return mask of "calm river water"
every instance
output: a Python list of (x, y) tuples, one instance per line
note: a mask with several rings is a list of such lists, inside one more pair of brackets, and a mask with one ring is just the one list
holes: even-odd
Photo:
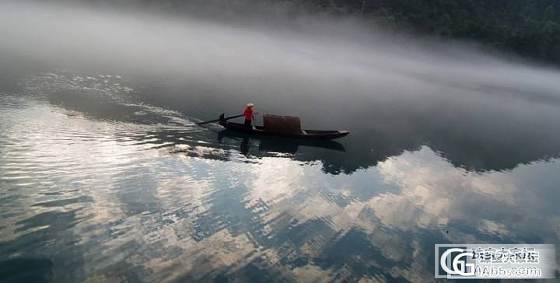
[[(217, 23), (185, 17), (177, 18), (92, 9), (24, 1), (1, 1), (0, 6), (0, 220), (0, 282), (434, 282), (434, 244), (507, 243), (555, 244), (560, 249), (560, 72), (556, 69), (509, 62), (449, 43), (439, 44), (380, 36), (371, 38), (354, 26), (321, 22), (294, 29)], [(196, 126), (196, 122), (217, 118), (220, 113), (239, 114), (246, 102), (254, 102), (258, 112), (300, 116), (306, 129), (350, 129), (350, 136), (332, 142), (306, 143), (274, 139), (260, 139), (223, 132), (219, 125)]]
[[(99, 282), (248, 280), (258, 282), (285, 281), (356, 281), (363, 279), (418, 282), (433, 280), (434, 243), (559, 243), (560, 161), (557, 157), (560, 131), (558, 105), (525, 102), (524, 106), (542, 109), (516, 121), (512, 115), (490, 119), (474, 117), (460, 129), (455, 128), (454, 122), (429, 115), (413, 119), (405, 113), (370, 111), (369, 123), (351, 123), (352, 135), (337, 142), (306, 144), (256, 139), (222, 133), (218, 126), (199, 127), (193, 124), (197, 119), (174, 109), (142, 102), (143, 96), (118, 75), (90, 75), (62, 73), (41, 73), (21, 80), (18, 86), (0, 95), (0, 231), (1, 277), (9, 282), (26, 282), (30, 279), (63, 282)], [(375, 122), (381, 116), (409, 118), (409, 127), (386, 126)]]

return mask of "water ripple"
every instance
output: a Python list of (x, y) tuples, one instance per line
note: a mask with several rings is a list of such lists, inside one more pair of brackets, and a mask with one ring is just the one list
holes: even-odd
[[(448, 242), (478, 239), (530, 242), (558, 242), (558, 233), (554, 230), (558, 217), (558, 160), (541, 161), (515, 168), (515, 172), (472, 172), (454, 166), (440, 154), (427, 147), (401, 152), (369, 168), (356, 171), (351, 175), (327, 175), (319, 158), (298, 160), (297, 151), (239, 151), (240, 138), (222, 139), (211, 129), (196, 128), (188, 118), (173, 111), (129, 101), (130, 93), (123, 83), (113, 84), (113, 76), (43, 75), (24, 84), (29, 96), (0, 95), (0, 254), (8, 265), (23, 264), (25, 269), (50, 274), (59, 282), (106, 281), (212, 281), (217, 278), (245, 279), (260, 276), (266, 281), (358, 281), (362, 279), (417, 281), (431, 280), (433, 267), (423, 260), (430, 257), (435, 239)], [(266, 147), (264, 143), (246, 142), (253, 147)], [(520, 214), (507, 218), (515, 210), (521, 210)], [(93, 111), (105, 107), (116, 111)], [(539, 220), (543, 215), (549, 215), (551, 220)], [(57, 93), (62, 88), (69, 92)]]

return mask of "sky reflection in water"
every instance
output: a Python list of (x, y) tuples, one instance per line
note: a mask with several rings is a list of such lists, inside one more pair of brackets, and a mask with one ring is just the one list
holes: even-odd
[(279, 152), (260, 145), (264, 141), (219, 135), (217, 128), (197, 128), (190, 119), (177, 112), (136, 102), (128, 95), (132, 91), (108, 77), (88, 90), (81, 81), (75, 84), (86, 93), (67, 92), (69, 80), (63, 77), (64, 89), (48, 80), (47, 88), (34, 80), (27, 81), (24, 95), (1, 95), (0, 143), (0, 253), (4, 259), (1, 268), (13, 267), (7, 276), (32, 276), (61, 282), (94, 281), (175, 281), (236, 279), (258, 281), (328, 281), (369, 279), (383, 281), (402, 279), (414, 282), (432, 280), (434, 243), (558, 243), (560, 222), (559, 198), (560, 160), (538, 156), (504, 170), (478, 170), (464, 166), (423, 144), (397, 152), (376, 152), (377, 159), (371, 159), (369, 166), (358, 165), (349, 170), (339, 170), (347, 164), (363, 162), (346, 150), (344, 140), (336, 148), (296, 145)]

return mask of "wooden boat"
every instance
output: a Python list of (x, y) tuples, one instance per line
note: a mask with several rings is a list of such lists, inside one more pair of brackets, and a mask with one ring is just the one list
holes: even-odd
[(226, 121), (224, 114), (220, 115), (219, 124), (227, 129), (253, 135), (266, 136), (274, 136), (301, 139), (329, 140), (343, 137), (349, 134), (349, 131), (341, 130), (301, 130), (300, 123), (299, 117), (281, 116), (266, 114), (263, 117), (264, 126), (260, 126), (246, 127), (244, 124)]

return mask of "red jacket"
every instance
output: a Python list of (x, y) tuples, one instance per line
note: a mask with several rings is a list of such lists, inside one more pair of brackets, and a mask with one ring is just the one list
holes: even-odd
[(253, 117), (253, 109), (250, 107), (246, 107), (243, 114), (246, 120), (252, 121)]

